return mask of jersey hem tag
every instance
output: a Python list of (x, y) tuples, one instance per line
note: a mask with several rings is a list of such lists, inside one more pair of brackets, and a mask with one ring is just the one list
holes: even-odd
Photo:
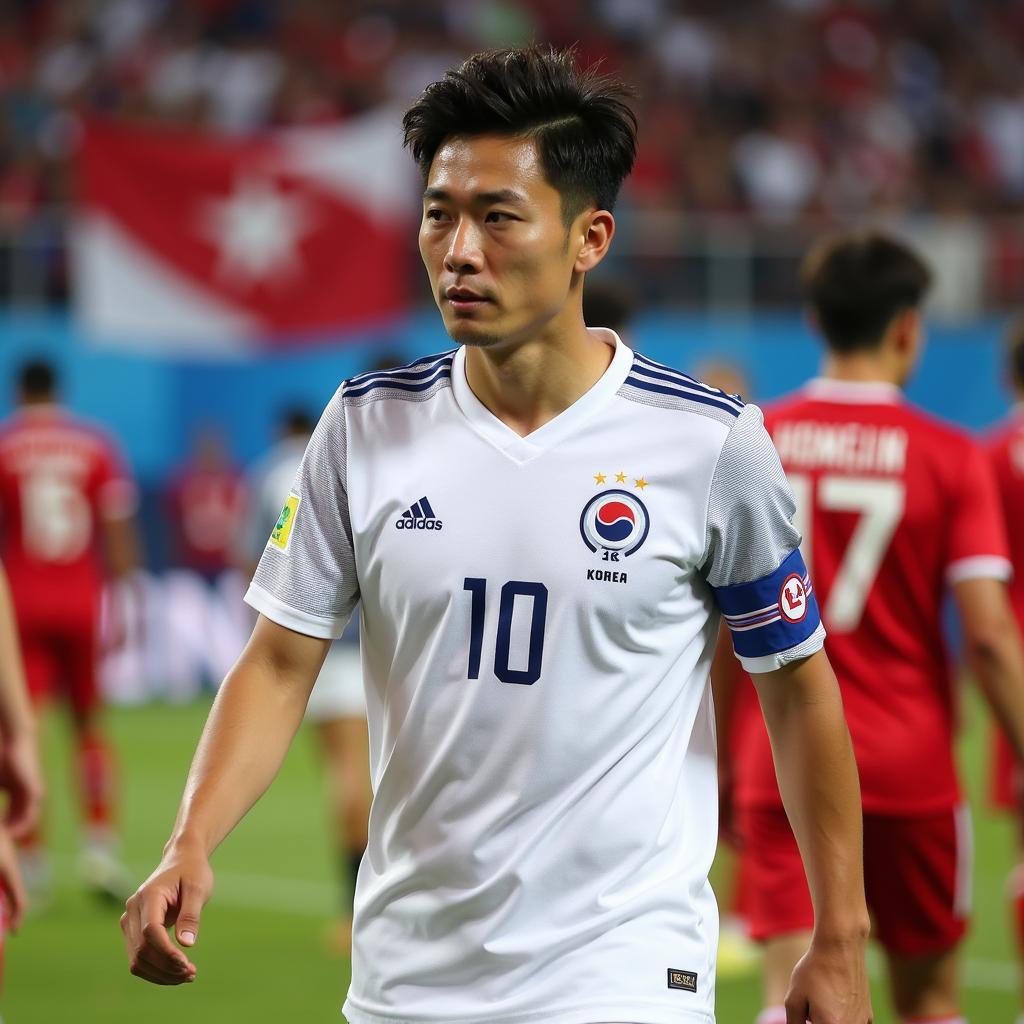
[(683, 971), (675, 969), (667, 969), (668, 984), (668, 988), (682, 990), (696, 993), (698, 976), (695, 972)]

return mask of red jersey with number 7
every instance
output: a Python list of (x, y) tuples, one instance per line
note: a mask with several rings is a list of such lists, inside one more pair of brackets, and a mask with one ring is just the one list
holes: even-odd
[[(796, 499), (803, 554), (813, 576), (828, 637), (825, 647), (838, 678), (859, 768), (864, 810), (873, 813), (905, 815), (931, 813), (957, 805), (960, 796), (953, 755), (956, 706), (951, 667), (945, 646), (942, 613), (945, 594), (952, 584), (972, 578), (1009, 578), (1011, 572), (1001, 508), (991, 467), (982, 449), (965, 434), (906, 403), (898, 389), (888, 384), (815, 380), (799, 393), (765, 410), (765, 424), (773, 438)], [(764, 723), (757, 723), (738, 753), (737, 801), (751, 806), (780, 804)]]
[(0, 428), (0, 556), (8, 573), (18, 617), (23, 624), (80, 621), (96, 613), (104, 576), (97, 528), (101, 518), (116, 518), (133, 513), (136, 503), (136, 490), (113, 443), (99, 430), (54, 405), (28, 407), (12, 416)]

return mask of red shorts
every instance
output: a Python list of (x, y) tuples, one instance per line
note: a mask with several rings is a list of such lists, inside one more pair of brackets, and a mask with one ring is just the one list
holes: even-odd
[(84, 716), (94, 711), (100, 703), (97, 673), (98, 643), (95, 624), (87, 622), (80, 625), (69, 624), (38, 625), (21, 622), (20, 637), (29, 693), (37, 703), (58, 696), (66, 698), (77, 716)]
[[(967, 807), (963, 806), (952, 810), (919, 817), (902, 817), (867, 814), (864, 818), (864, 861), (867, 904), (873, 920), (872, 934), (890, 954), (921, 957), (953, 948), (965, 934), (970, 910), (972, 858), (971, 826)], [(796, 841), (782, 809), (740, 807), (737, 815), (749, 880), (747, 910), (752, 938), (762, 940), (813, 927), (813, 909)]]

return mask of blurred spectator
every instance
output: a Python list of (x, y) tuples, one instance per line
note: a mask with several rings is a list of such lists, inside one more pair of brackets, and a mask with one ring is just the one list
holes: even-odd
[[(769, 226), (820, 228), (822, 219), (840, 222), (862, 217), (909, 218), (928, 211), (943, 219), (950, 182), (967, 211), (1014, 216), (1024, 206), (1024, 4), (998, 0), (848, 3), (843, 0), (740, 0), (727, 4), (690, 0), (575, 0), (554, 7), (536, 0), (423, 0), (419, 3), (336, 4), (320, 0), (190, 0), (110, 0), (106, 3), (0, 0), (0, 229), (19, 227), (49, 204), (62, 205), (82, 119), (91, 115), (198, 126), (229, 133), (247, 133), (271, 126), (320, 123), (408, 99), (469, 51), (539, 38), (563, 45), (577, 41), (583, 61), (596, 60), (638, 86), (641, 132), (636, 170), (626, 187), (622, 207), (665, 207), (707, 215), (752, 215)], [(997, 228), (990, 241), (998, 294), (1013, 295), (1000, 267), (1007, 232)], [(60, 295), (62, 275), (57, 267), (47, 291)]]
[(246, 487), (243, 473), (231, 463), (221, 432), (212, 426), (205, 426), (195, 435), (191, 460), (181, 468), (168, 485), (166, 503), (172, 543), (172, 564), (193, 570), (211, 582), (233, 565), (239, 536), (244, 527), (246, 515)]

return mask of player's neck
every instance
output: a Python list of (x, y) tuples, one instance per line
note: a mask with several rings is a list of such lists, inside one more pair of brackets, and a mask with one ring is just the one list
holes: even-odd
[(885, 383), (902, 388), (904, 383), (903, 369), (882, 354), (870, 353), (856, 353), (847, 355), (830, 354), (826, 357), (821, 370), (821, 376), (827, 379), (849, 382), (874, 383)]
[(467, 382), (479, 401), (494, 415), (521, 436), (526, 436), (553, 419), (583, 396), (604, 374), (611, 362), (615, 350), (588, 332), (581, 319), (568, 331), (529, 339), (510, 346), (467, 347), (466, 360)]

